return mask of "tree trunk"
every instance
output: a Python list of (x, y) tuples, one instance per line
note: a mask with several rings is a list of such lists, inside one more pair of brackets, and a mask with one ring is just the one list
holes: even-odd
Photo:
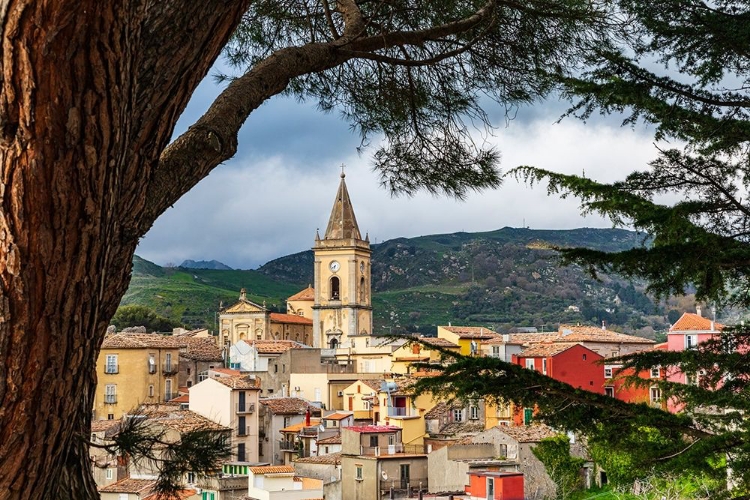
[(154, 220), (144, 221), (141, 215), (153, 170), (190, 95), (210, 67), (247, 6), (247, 1), (195, 1), (0, 0), (0, 20), (3, 32), (0, 107), (0, 201), (0, 475), (0, 499), (75, 499), (98, 498), (89, 460), (87, 442), (96, 381), (95, 363), (106, 328), (128, 286), (134, 250), (139, 239)]

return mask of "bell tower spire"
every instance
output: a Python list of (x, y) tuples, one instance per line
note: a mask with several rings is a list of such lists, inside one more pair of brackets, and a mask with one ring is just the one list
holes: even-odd
[(322, 238), (316, 235), (313, 249), (315, 260), (314, 274), (315, 278), (315, 296), (313, 308), (313, 332), (314, 346), (334, 350), (340, 346), (348, 346), (352, 336), (372, 334), (372, 321), (370, 265), (371, 251), (369, 241), (362, 239), (346, 183), (343, 164), (340, 181), (325, 233)]

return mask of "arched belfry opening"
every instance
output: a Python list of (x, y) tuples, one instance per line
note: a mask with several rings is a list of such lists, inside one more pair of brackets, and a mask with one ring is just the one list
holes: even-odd
[(340, 281), (338, 277), (334, 276), (330, 280), (330, 300), (340, 300)]

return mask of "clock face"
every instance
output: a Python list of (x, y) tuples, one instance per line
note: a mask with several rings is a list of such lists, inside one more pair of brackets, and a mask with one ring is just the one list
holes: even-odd
[(360, 262), (360, 269), (361, 273), (364, 273), (364, 270), (365, 266), (364, 262)]
[(329, 266), (331, 270), (331, 271), (336, 272), (340, 269), (340, 265), (339, 262), (334, 260), (334, 261), (331, 262)]

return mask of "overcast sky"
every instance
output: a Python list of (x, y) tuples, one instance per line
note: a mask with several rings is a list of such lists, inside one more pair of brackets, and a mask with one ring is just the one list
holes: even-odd
[[(507, 226), (540, 229), (569, 229), (581, 227), (612, 227), (610, 222), (595, 216), (580, 217), (576, 201), (546, 196), (545, 186), (528, 187), (509, 179), (499, 189), (470, 194), (463, 202), (422, 193), (414, 197), (392, 198), (378, 183), (377, 175), (373, 172), (369, 149), (359, 156), (356, 150), (360, 140), (337, 115), (318, 112), (313, 104), (301, 104), (292, 99), (274, 98), (251, 115), (240, 134), (240, 147), (237, 156), (218, 168), (160, 217), (138, 247), (137, 254), (160, 265), (192, 260), (218, 260), (237, 269), (253, 269), (272, 259), (311, 248), (317, 228), (325, 229), (338, 185), (341, 164), (346, 164), (346, 179), (361, 231), (368, 232), (373, 243), (395, 238), (462, 231), (489, 231)], [(620, 128), (617, 119), (597, 120), (588, 124), (569, 118), (557, 123), (565, 104), (550, 102), (520, 110), (517, 118), (506, 125), (503, 119), (491, 140), (501, 152), (503, 172), (518, 165), (531, 165), (560, 172), (581, 174), (600, 181), (618, 180), (634, 169), (642, 169), (656, 154), (650, 129)], [(198, 89), (178, 126), (177, 134), (196, 120), (221, 89), (209, 76)]]

